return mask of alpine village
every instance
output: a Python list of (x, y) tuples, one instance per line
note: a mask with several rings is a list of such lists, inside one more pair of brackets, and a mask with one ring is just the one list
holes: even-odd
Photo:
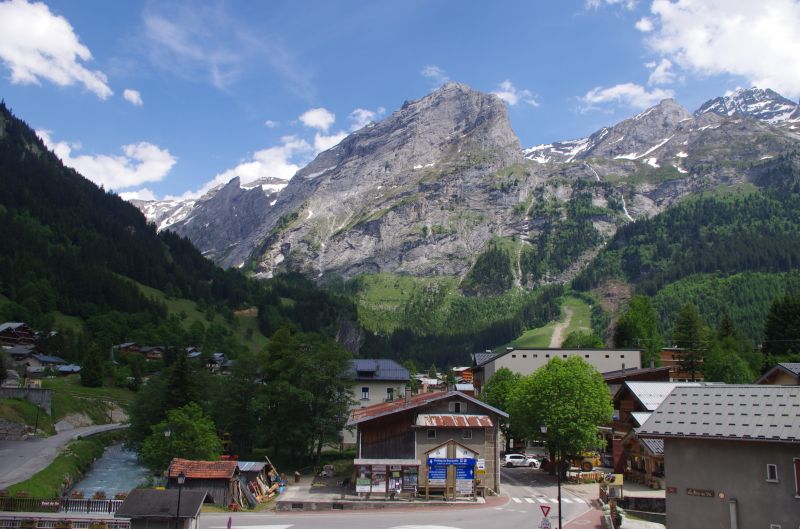
[(484, 527), (797, 528), (800, 515), (800, 105), (769, 88), (739, 88), (690, 110), (669, 98), (581, 139), (524, 147), (512, 128), (507, 104), (500, 96), (450, 81), (349, 133), (298, 169), (289, 180), (271, 177), (245, 183), (237, 174), (192, 199), (124, 199), (72, 169), (5, 99), (0, 110), (0, 529), (169, 529), (348, 527)]

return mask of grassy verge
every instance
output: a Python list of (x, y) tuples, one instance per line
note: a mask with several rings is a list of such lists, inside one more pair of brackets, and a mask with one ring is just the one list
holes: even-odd
[[(587, 331), (591, 332), (591, 306), (585, 301), (579, 298), (567, 296), (562, 303), (561, 308), (561, 316), (559, 321), (564, 322), (565, 314), (567, 308), (571, 309), (573, 314), (569, 325), (565, 330), (563, 334), (564, 338), (574, 331)], [(550, 322), (544, 326), (524, 332), (520, 337), (507, 344), (516, 348), (548, 348), (557, 322)], [(500, 350), (506, 349), (504, 345)]]
[(112, 402), (125, 410), (133, 400), (135, 394), (126, 388), (110, 387), (93, 388), (81, 386), (79, 375), (71, 375), (66, 377), (51, 378), (43, 380), (43, 388), (54, 390), (52, 406), (52, 421), (57, 422), (66, 416), (75, 413), (88, 416), (94, 424), (106, 424), (112, 422), (110, 416), (110, 408)]
[(102, 455), (106, 446), (123, 438), (124, 432), (118, 431), (104, 433), (71, 442), (65, 448), (53, 461), (50, 465), (29, 479), (8, 488), (8, 493), (26, 492), (34, 497), (49, 498), (56, 497), (63, 493), (67, 482), (74, 483), (84, 474), (95, 460)]
[(0, 402), (0, 417), (16, 423), (26, 424), (32, 427), (38, 426), (38, 429), (49, 435), (55, 435), (55, 430), (52, 420), (46, 412), (34, 404), (24, 400), (14, 399), (2, 399)]

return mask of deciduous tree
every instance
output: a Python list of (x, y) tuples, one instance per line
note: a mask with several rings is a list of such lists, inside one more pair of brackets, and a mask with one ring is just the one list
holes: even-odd
[[(172, 457), (176, 457), (194, 460), (218, 460), (222, 450), (222, 444), (216, 433), (216, 429), (212, 420), (204, 414), (200, 406), (195, 403), (190, 403), (182, 407), (169, 411), (166, 420), (151, 426), (151, 433), (144, 441), (141, 452), (142, 458), (147, 466), (156, 471), (166, 469)], [(169, 437), (164, 436), (164, 432), (168, 427), (170, 431)]]
[[(601, 374), (593, 367), (577, 356), (571, 356), (565, 360), (556, 357), (532, 374), (522, 378), (512, 392), (509, 410), (512, 424), (528, 439), (544, 439), (553, 459), (558, 454), (560, 459), (567, 454), (598, 448), (597, 427), (611, 421), (613, 409), (607, 387)], [(547, 432), (543, 434), (540, 428), (547, 425)]]
[[(497, 370), (489, 379), (486, 383), (480, 395), (481, 400), (494, 407), (507, 412), (511, 405), (511, 397), (515, 388), (521, 379), (521, 375), (513, 372), (507, 368), (504, 367)], [(513, 425), (510, 417), (508, 422), (502, 423), (500, 427), (505, 439), (505, 449), (507, 453), (510, 449), (510, 441), (515, 435)]]

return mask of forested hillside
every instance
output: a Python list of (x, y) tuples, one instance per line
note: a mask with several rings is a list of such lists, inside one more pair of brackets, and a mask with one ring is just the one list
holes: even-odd
[[(0, 319), (25, 321), (40, 329), (48, 329), (65, 316), (76, 317), (98, 329), (119, 327), (127, 334), (164, 325), (168, 310), (163, 302), (145, 294), (141, 286), (152, 287), (174, 298), (187, 298), (220, 311), (230, 311), (253, 303), (257, 285), (236, 271), (220, 269), (204, 258), (189, 241), (168, 232), (158, 234), (135, 207), (97, 186), (60, 162), (25, 123), (14, 117), (3, 102), (0, 106), (0, 228), (5, 250), (0, 255), (0, 292), (5, 300), (0, 305)], [(98, 332), (92, 337), (95, 344), (105, 349), (116, 336)]]
[(573, 282), (573, 288), (587, 291), (609, 278), (617, 278), (635, 284), (638, 292), (652, 295), (668, 284), (695, 273), (715, 273), (730, 274), (747, 271), (786, 272), (800, 267), (800, 197), (798, 186), (797, 154), (768, 165), (764, 171), (766, 187), (762, 192), (728, 195), (721, 194), (692, 198), (652, 218), (621, 227), (597, 257)]

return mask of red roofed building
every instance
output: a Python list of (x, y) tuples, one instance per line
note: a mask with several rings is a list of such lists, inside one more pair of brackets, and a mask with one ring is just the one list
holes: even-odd
[(170, 463), (168, 474), (168, 488), (178, 488), (177, 477), (182, 472), (186, 477), (183, 489), (206, 490), (208, 494), (205, 501), (228, 507), (232, 502), (240, 503), (239, 484), (239, 473), (237, 461), (198, 461), (175, 458)]
[[(444, 459), (462, 459), (473, 465), (468, 472), (460, 470), (461, 479), (457, 479), (456, 472), (447, 469), (447, 487), (457, 486), (461, 494), (470, 489), (480, 494), (488, 490), (499, 491), (498, 424), (508, 418), (508, 414), (461, 392), (449, 391), (412, 395), (408, 392), (404, 398), (363, 408), (352, 410), (347, 426), (356, 426), (356, 491), (362, 494), (373, 494), (389, 495), (402, 492), (415, 493), (425, 491), (427, 486), (434, 492), (445, 490), (444, 479), (434, 479), (435, 470), (428, 466)], [(474, 471), (474, 478), (465, 479), (466, 474), (472, 476)]]

